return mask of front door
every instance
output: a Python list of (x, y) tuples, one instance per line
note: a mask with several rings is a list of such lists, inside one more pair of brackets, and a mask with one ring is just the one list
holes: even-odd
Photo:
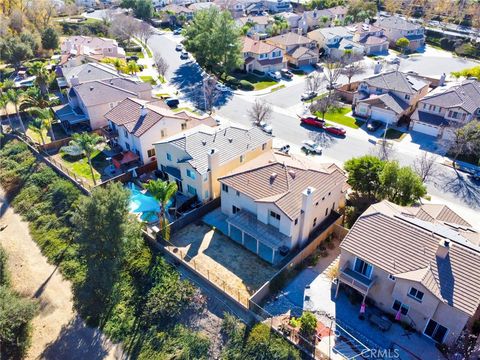
[(181, 193), (183, 193), (183, 188), (182, 181), (181, 181), (177, 179), (175, 181), (177, 185), (178, 191)]
[(434, 340), (439, 343), (442, 343), (448, 330), (447, 328), (439, 324), (435, 321), (431, 319), (430, 319), (424, 331), (424, 334), (428, 336)]

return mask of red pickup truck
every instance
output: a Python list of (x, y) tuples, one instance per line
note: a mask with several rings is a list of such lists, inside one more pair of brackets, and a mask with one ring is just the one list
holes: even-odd
[(319, 119), (318, 117), (314, 116), (306, 116), (308, 117), (304, 117), (300, 118), (301, 123), (304, 124), (317, 127), (322, 128), (325, 126), (325, 120)]

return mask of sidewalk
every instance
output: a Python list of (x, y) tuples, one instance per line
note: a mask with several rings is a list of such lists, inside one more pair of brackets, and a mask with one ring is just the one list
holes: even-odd
[(270, 94), (274, 88), (284, 85), (283, 89), (288, 88), (303, 82), (305, 81), (305, 76), (294, 75), (293, 79), (289, 81), (283, 79), (279, 81), (275, 84), (267, 88), (260, 90), (256, 91), (232, 90), (233, 94), (237, 95), (246, 96), (255, 96), (253, 97), (260, 96)]

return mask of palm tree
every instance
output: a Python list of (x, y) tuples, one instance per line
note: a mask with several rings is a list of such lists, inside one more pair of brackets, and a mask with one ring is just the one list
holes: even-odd
[(9, 89), (6, 94), (7, 94), (7, 97), (12, 104), (14, 105), (17, 117), (20, 123), (22, 130), (25, 135), (26, 131), (19, 109), (19, 107), (22, 103), (23, 99), (23, 91), (19, 90), (11, 89)]
[(99, 149), (99, 143), (102, 143), (102, 138), (98, 135), (94, 133), (90, 134), (86, 132), (73, 134), (72, 139), (68, 146), (61, 147), (61, 150), (69, 155), (73, 156), (77, 156), (84, 155), (86, 158), (90, 168), (92, 179), (95, 186), (96, 182), (91, 161), (92, 156), (95, 151)]
[(129, 74), (135, 74), (141, 70), (135, 61), (129, 61), (127, 64), (127, 70)]
[(118, 58), (115, 58), (112, 62), (113, 65), (117, 71), (118, 72), (120, 73), (121, 72), (125, 69), (126, 65), (124, 61)]
[(52, 74), (46, 67), (44, 63), (37, 61), (32, 64), (33, 65), (29, 68), (29, 72), (36, 77), (35, 81), (37, 85), (40, 89), (41, 94), (45, 97), (48, 93), (48, 89), (49, 85), (53, 78)]
[(150, 193), (160, 204), (160, 211), (158, 215), (160, 224), (160, 230), (162, 235), (164, 239), (168, 241), (170, 238), (170, 229), (168, 220), (166, 216), (166, 207), (171, 198), (174, 196), (177, 191), (177, 184), (173, 182), (164, 181), (160, 180), (151, 180), (144, 186)]
[(41, 124), (42, 130), (45, 130), (50, 131), (50, 134), (53, 141), (55, 141), (55, 138), (53, 129), (52, 125), (54, 120), (52, 115), (52, 111), (48, 108), (43, 109), (39, 108), (35, 108), (30, 111), (31, 115), (35, 117), (36, 119), (40, 119), (42, 123)]
[(54, 100), (49, 100), (48, 97), (43, 95), (38, 87), (31, 87), (24, 93), (24, 97), (21, 105), (20, 106), (20, 110), (34, 108), (41, 108), (41, 109), (53, 106), (57, 102)]
[(8, 113), (8, 105), (10, 101), (6, 92), (2, 92), (0, 95), (0, 107), (2, 107), (4, 111), (5, 115), (9, 122), (11, 130), (13, 131), (13, 125), (10, 117)]
[(1, 82), (0, 83), (0, 94), (10, 89), (14, 88), (15, 82), (11, 80), (7, 79), (5, 81)]

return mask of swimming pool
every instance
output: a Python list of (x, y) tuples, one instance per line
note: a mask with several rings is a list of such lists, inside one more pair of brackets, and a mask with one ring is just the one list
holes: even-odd
[[(148, 192), (142, 193), (142, 189), (133, 183), (129, 183), (125, 186), (130, 190), (129, 212), (135, 214), (140, 214), (140, 220), (151, 223), (158, 221), (158, 214), (160, 211), (160, 205), (158, 201), (152, 196)], [(171, 205), (173, 200), (170, 200), (165, 208), (168, 209)]]

